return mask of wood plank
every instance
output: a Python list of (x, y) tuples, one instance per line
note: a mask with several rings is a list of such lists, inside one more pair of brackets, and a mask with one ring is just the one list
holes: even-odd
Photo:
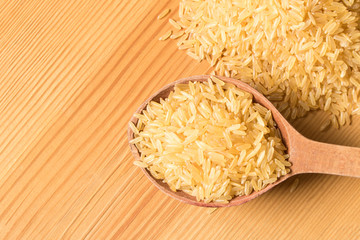
[[(186, 76), (209, 73), (210, 69), (206, 62), (198, 63), (177, 49), (175, 41), (158, 41), (158, 37), (171, 28), (166, 19), (157, 21), (157, 15), (167, 8), (173, 9), (168, 16), (176, 18), (178, 1), (174, 0), (161, 1), (131, 0), (109, 1), (1, 1), (0, 6), (0, 122), (0, 217), (0, 239), (235, 239), (244, 238), (267, 239), (345, 239), (360, 239), (359, 179), (324, 175), (302, 175), (297, 189), (290, 194), (291, 179), (255, 200), (238, 207), (218, 209), (212, 213), (207, 209), (182, 204), (164, 195), (155, 188), (132, 163), (133, 159), (126, 138), (127, 122), (139, 104), (164, 84)], [(319, 127), (326, 116), (320, 113), (311, 113), (305, 118), (296, 120), (293, 124), (301, 133), (312, 139), (332, 143), (360, 147), (360, 117), (354, 117), (352, 125), (319, 133)]]

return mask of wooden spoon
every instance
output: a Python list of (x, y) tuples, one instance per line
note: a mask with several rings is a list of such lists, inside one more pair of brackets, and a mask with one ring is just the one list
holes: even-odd
[[(169, 188), (167, 184), (152, 177), (148, 170), (142, 169), (151, 182), (158, 188), (165, 193), (178, 200), (193, 205), (205, 207), (228, 207), (242, 204), (266, 192), (280, 183), (295, 175), (305, 173), (320, 173), (356, 177), (360, 177), (360, 148), (349, 147), (329, 144), (317, 142), (306, 138), (294, 129), (280, 113), (271, 103), (267, 98), (248, 85), (238, 80), (216, 76), (220, 79), (233, 84), (239, 88), (252, 94), (255, 102), (260, 103), (272, 112), (273, 117), (277, 124), (281, 132), (284, 142), (288, 149), (289, 161), (293, 164), (290, 168), (291, 172), (277, 180), (276, 182), (259, 191), (246, 196), (242, 196), (234, 197), (228, 204), (211, 202), (209, 203), (199, 202), (193, 197), (181, 191), (174, 192)], [(159, 101), (160, 98), (166, 98), (175, 85), (181, 83), (186, 83), (190, 81), (207, 81), (208, 76), (204, 75), (202, 76), (194, 76), (178, 80), (167, 85), (161, 89), (149, 98), (137, 109), (136, 113), (141, 113), (150, 101)], [(133, 143), (129, 145), (136, 160), (140, 160), (140, 155), (138, 150)], [(129, 127), (128, 132), (128, 137), (129, 141), (134, 138), (134, 134)], [(131, 121), (136, 124), (137, 119), (132, 117)]]

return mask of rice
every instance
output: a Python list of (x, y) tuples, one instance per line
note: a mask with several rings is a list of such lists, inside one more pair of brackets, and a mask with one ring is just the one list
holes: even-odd
[(174, 27), (179, 30), (183, 29), (182, 28), (175, 20), (171, 19), (169, 19), (169, 23)]
[(334, 0), (330, 1), (318, 0), (224, 0), (220, 1), (208, 0), (181, 0), (179, 7), (179, 21), (170, 21), (176, 29), (181, 29), (181, 37), (175, 33), (173, 39), (178, 39), (178, 48), (185, 51), (188, 55), (197, 61), (207, 60), (214, 69), (213, 73), (239, 79), (249, 84), (265, 95), (279, 110), (287, 119), (296, 119), (305, 115), (308, 111), (319, 110), (329, 113), (332, 125), (338, 127), (351, 122), (344, 120), (344, 116), (360, 115), (360, 37), (359, 24), (360, 0)]
[(171, 9), (166, 9), (158, 15), (157, 19), (160, 19), (158, 20), (162, 19), (168, 15), (171, 11)]
[(320, 129), (320, 132), (327, 130), (331, 123), (331, 121), (332, 120), (328, 119), (326, 121), (322, 123), (322, 126), (321, 124), (319, 131)]
[(160, 41), (164, 41), (168, 39), (172, 34), (172, 30), (171, 30), (167, 32), (159, 38)]
[(177, 39), (183, 36), (185, 32), (184, 31), (180, 31), (170, 36), (171, 39)]
[(290, 193), (294, 192), (297, 188), (299, 184), (299, 178), (296, 178), (292, 184), (291, 183), (290, 189)]
[(138, 119), (137, 123), (129, 122), (129, 128), (133, 131), (134, 137), (130, 143), (135, 145), (140, 154), (140, 160), (133, 162), (137, 166), (148, 169), (152, 176), (168, 184), (170, 189), (174, 191), (180, 190), (193, 196), (199, 201), (210, 202), (226, 203), (235, 196), (248, 195), (255, 191), (259, 191), (289, 172), (291, 164), (287, 160), (289, 156), (285, 153), (286, 148), (282, 142), (281, 136), (269, 110), (259, 104), (252, 101), (253, 97), (250, 93), (240, 90), (233, 85), (222, 81), (215, 77), (210, 77), (206, 82), (190, 82), (186, 84), (177, 84), (166, 99), (161, 99), (157, 102), (151, 101), (141, 113), (133, 115)]
[(212, 214), (217, 210), (219, 209), (217, 208), (207, 208), (206, 210), (207, 214), (210, 214), (208, 215)]

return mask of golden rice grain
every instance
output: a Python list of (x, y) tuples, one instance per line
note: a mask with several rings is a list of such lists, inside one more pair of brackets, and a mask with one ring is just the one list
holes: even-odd
[(172, 30), (171, 30), (167, 32), (159, 38), (160, 41), (164, 41), (168, 39), (172, 34)]
[(183, 36), (185, 32), (184, 31), (180, 31), (170, 36), (171, 39), (177, 39)]
[(174, 27), (179, 30), (183, 29), (182, 28), (179, 24), (180, 23), (178, 23), (174, 20), (173, 19), (169, 19), (169, 23)]
[(206, 211), (208, 215), (209, 213), (209, 215), (214, 213), (218, 208), (207, 208)]
[(159, 19), (159, 20), (167, 16), (171, 11), (171, 9), (166, 9), (158, 15), (157, 19)]
[(299, 184), (299, 178), (296, 178), (292, 184), (291, 185), (290, 189), (290, 193), (294, 192), (298, 186)]
[(326, 130), (327, 129), (328, 129), (331, 124), (331, 120), (329, 119), (327, 119), (320, 127), (320, 129), (319, 129), (321, 132)]

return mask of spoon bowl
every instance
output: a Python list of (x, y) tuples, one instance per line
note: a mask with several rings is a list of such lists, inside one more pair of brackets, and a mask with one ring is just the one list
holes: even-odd
[[(220, 203), (212, 202), (208, 203), (196, 201), (196, 198), (181, 191), (173, 192), (168, 185), (160, 180), (154, 178), (147, 169), (142, 169), (145, 174), (152, 183), (163, 192), (180, 201), (197, 206), (208, 207), (226, 207), (240, 205), (266, 192), (280, 183), (295, 175), (305, 173), (322, 173), (339, 175), (356, 177), (360, 177), (360, 148), (348, 147), (317, 142), (306, 138), (296, 131), (267, 98), (256, 90), (243, 82), (231, 78), (215, 76), (225, 82), (231, 83), (237, 87), (252, 94), (254, 102), (261, 104), (272, 112), (272, 115), (281, 133), (283, 141), (288, 150), (289, 157), (288, 161), (292, 163), (291, 172), (287, 174), (258, 192), (254, 192), (249, 195), (238, 196), (229, 201), (229, 203)], [(142, 103), (135, 113), (141, 113), (146, 107), (149, 102), (154, 101), (158, 102), (162, 98), (166, 98), (173, 89), (176, 84), (187, 83), (190, 81), (196, 81), (205, 82), (209, 78), (208, 74), (207, 75), (194, 76), (178, 80), (167, 85), (162, 88)], [(130, 144), (131, 150), (136, 160), (140, 160), (140, 153), (134, 144)], [(128, 130), (128, 141), (134, 139), (134, 135), (130, 128)], [(137, 119), (132, 116), (131, 121), (136, 125)]]

